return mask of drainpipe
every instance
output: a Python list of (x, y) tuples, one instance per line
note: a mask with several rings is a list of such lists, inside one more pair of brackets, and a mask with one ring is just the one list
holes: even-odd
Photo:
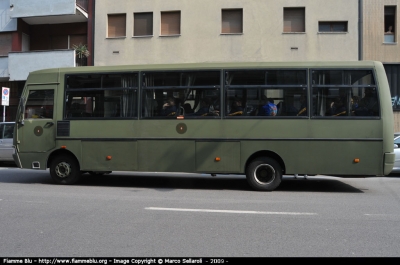
[(94, 0), (92, 2), (92, 24), (93, 22), (92, 29), (92, 66), (94, 66), (94, 58), (95, 42), (95, 13), (96, 7), (95, 9), (96, 3), (96, 1)]
[(358, 7), (359, 5), (358, 16), (359, 16), (358, 21), (358, 60), (361, 61), (363, 60), (363, 0), (359, 0)]

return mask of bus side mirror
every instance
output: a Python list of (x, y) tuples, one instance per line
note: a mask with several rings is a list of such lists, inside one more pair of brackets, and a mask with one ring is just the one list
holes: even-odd
[(19, 115), (18, 120), (17, 120), (19, 124), (24, 125), (24, 121), (25, 109), (25, 98), (23, 97), (20, 98), (19, 107), (20, 110)]

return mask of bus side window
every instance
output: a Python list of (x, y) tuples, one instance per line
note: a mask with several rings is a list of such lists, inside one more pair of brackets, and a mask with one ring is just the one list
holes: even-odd
[(359, 100), (355, 109), (354, 107), (354, 114), (357, 116), (379, 116), (379, 104), (376, 91), (374, 88), (370, 88), (368, 87), (364, 89), (364, 97)]
[(82, 117), (81, 105), (79, 103), (75, 102), (71, 104), (70, 113), (70, 117)]

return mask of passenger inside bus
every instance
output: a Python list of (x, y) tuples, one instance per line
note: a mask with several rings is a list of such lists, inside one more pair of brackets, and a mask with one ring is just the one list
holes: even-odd
[(262, 103), (258, 110), (257, 116), (276, 116), (278, 111), (277, 107), (273, 102), (273, 101), (269, 99), (265, 96), (263, 96), (262, 99)]
[(297, 116), (307, 116), (307, 100), (305, 95), (302, 95), (300, 98), (300, 104), (301, 102), (299, 113), (298, 111)]
[(176, 114), (177, 110), (176, 104), (175, 102), (175, 98), (171, 97), (167, 98), (166, 102), (163, 106), (161, 111), (161, 115), (164, 116), (174, 116)]
[(351, 99), (351, 114), (354, 115), (355, 115), (355, 111), (358, 107), (359, 101), (359, 97), (357, 96), (353, 96)]
[(185, 114), (189, 114), (189, 115), (193, 113), (193, 111), (190, 103), (186, 103), (183, 105), (184, 111)]
[(210, 111), (210, 101), (212, 101), (208, 98), (204, 98), (200, 100), (200, 107), (194, 114), (194, 115), (199, 116), (207, 116)]
[(330, 107), (327, 112), (326, 115), (329, 116), (343, 116), (347, 114), (346, 108), (343, 101), (341, 97), (337, 97), (332, 103), (331, 101)]
[(231, 108), (229, 112), (228, 116), (239, 116), (243, 115), (243, 110), (242, 103), (240, 99), (234, 99), (234, 101), (232, 103)]
[(278, 116), (296, 116), (299, 111), (298, 110), (293, 104), (293, 99), (288, 97), (286, 101), (282, 101), (277, 105), (278, 111)]
[(373, 88), (365, 88), (364, 94), (366, 95), (360, 100), (360, 101), (357, 108), (355, 110), (355, 114), (358, 116), (378, 116), (379, 110), (378, 102), (376, 92)]

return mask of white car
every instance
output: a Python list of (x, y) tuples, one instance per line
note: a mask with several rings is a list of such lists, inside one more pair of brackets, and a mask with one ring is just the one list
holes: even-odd
[(14, 162), (14, 160), (12, 156), (14, 154), (13, 139), (14, 130), (15, 122), (0, 122), (0, 162), (4, 162), (5, 161), (10, 162)]
[(394, 140), (394, 145), (395, 161), (393, 169), (391, 173), (400, 173), (400, 136), (396, 136), (396, 134)]

